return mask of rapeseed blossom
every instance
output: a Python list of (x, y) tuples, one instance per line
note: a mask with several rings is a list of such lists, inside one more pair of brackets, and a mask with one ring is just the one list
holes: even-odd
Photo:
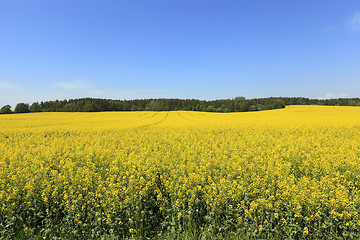
[(330, 232), (334, 236), (355, 237), (360, 227), (360, 108), (353, 107), (297, 106), (289, 106), (284, 109), (258, 112), (237, 113), (171, 112), (113, 112), (91, 113), (40, 113), (0, 115), (0, 232), (11, 234), (34, 234), (60, 236), (82, 234), (91, 238), (106, 234), (114, 234), (121, 237), (152, 236), (153, 232), (182, 231), (189, 226), (200, 229), (208, 229), (216, 234), (228, 231), (242, 231), (256, 237), (281, 236), (296, 238), (307, 237), (326, 237)]

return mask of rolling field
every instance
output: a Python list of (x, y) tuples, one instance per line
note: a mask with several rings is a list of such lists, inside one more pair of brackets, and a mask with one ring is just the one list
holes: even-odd
[(236, 113), (174, 112), (111, 112), (89, 113), (36, 113), (0, 115), (0, 237), (5, 238), (27, 238), (31, 236), (68, 239), (77, 238), (93, 239), (152, 238), (208, 238), (213, 236), (260, 238), (360, 238), (360, 107), (302, 106), (288, 106), (284, 109), (256, 112)]

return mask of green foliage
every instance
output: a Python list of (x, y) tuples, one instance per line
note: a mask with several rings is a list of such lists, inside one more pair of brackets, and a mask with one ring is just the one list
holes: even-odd
[[(116, 100), (104, 99), (88, 98), (64, 100), (60, 101), (59, 100), (33, 103), (30, 107), (30, 112), (85, 112), (108, 111), (175, 111), (179, 110), (194, 111), (219, 112), (236, 112), (259, 111), (285, 108), (286, 105), (321, 105), (344, 106), (360, 106), (360, 98), (353, 98), (349, 99), (345, 98), (335, 99), (313, 99), (298, 97), (275, 97), (248, 99), (240, 96), (233, 99), (222, 99), (209, 101), (194, 99), (167, 99), (163, 98), (159, 99), (146, 99), (124, 100)], [(19, 112), (29, 112), (29, 106), (25, 107), (23, 102), (21, 104)]]
[(11, 106), (10, 105), (7, 105), (3, 106), (0, 110), (0, 114), (8, 114), (12, 113)]
[(41, 109), (38, 102), (34, 102), (30, 107), (30, 111), (33, 112), (40, 112), (41, 110)]
[(147, 105), (146, 110), (151, 111), (168, 111), (169, 109), (168, 105), (167, 107), (164, 100), (162, 99), (155, 99), (153, 100)]
[(285, 107), (285, 101), (281, 99), (277, 99), (273, 102), (272, 107), (274, 109), (286, 108)]
[(235, 97), (234, 100), (236, 102), (245, 102), (246, 100), (246, 98), (242, 96), (237, 96), (239, 97)]
[(33, 103), (30, 108), (31, 112), (36, 112), (40, 111), (45, 112), (84, 112), (107, 111), (175, 111), (179, 110), (194, 111), (221, 112), (242, 112), (249, 111), (250, 105), (263, 105), (262, 110), (277, 108), (281, 105), (277, 104), (277, 98), (253, 99), (248, 100), (243, 97), (237, 97), (233, 99), (224, 99), (208, 101), (193, 99), (146, 99), (124, 100), (118, 100), (98, 99), (90, 98), (50, 101), (37, 103), (37, 102)]
[(136, 105), (132, 105), (131, 109), (129, 110), (133, 111), (137, 111), (138, 109)]
[(252, 104), (249, 108), (249, 111), (257, 111), (257, 106), (253, 105)]
[(100, 110), (99, 106), (96, 103), (89, 101), (85, 103), (83, 109), (83, 111), (88, 112), (96, 112)]
[(30, 112), (29, 105), (24, 103), (18, 103), (15, 108), (15, 113), (26, 113)]

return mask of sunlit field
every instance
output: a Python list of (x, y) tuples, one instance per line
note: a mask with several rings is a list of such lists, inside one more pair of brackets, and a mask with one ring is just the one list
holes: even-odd
[(156, 238), (160, 239), (179, 238), (207, 239), (212, 238), (321, 238), (360, 237), (360, 107), (310, 106), (288, 106), (284, 109), (257, 112), (235, 113), (215, 113), (176, 111), (172, 112), (111, 112), (89, 113), (35, 113), (0, 115), (0, 235), (3, 239), (38, 237), (67, 239), (80, 238), (91, 239)]

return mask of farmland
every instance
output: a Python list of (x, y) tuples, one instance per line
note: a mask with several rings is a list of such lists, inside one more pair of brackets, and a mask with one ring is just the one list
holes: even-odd
[(212, 236), (235, 236), (261, 238), (316, 238), (359, 237), (360, 217), (360, 107), (314, 106), (288, 106), (284, 109), (256, 112), (234, 113), (211, 113), (187, 111), (151, 112), (41, 113), (0, 115), (0, 235), (4, 238), (27, 238), (31, 236), (94, 239), (102, 237), (113, 238), (174, 238), (187, 235), (196, 238), (208, 238)]

